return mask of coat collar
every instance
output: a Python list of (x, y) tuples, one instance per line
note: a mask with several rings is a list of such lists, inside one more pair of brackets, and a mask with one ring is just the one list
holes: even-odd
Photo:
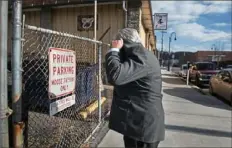
[(136, 43), (131, 41), (125, 40), (124, 39), (124, 44), (121, 50), (124, 55), (125, 53), (125, 56), (131, 56), (136, 55), (144, 51), (145, 50), (142, 44), (140, 43)]

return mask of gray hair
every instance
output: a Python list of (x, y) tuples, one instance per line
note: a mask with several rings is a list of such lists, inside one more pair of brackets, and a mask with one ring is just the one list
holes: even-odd
[(125, 28), (121, 30), (116, 34), (115, 39), (117, 39), (117, 40), (122, 38), (123, 40), (127, 40), (137, 43), (141, 43), (141, 39), (136, 29), (130, 28)]

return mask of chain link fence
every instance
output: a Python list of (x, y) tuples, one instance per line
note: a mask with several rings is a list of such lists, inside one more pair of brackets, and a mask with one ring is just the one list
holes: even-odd
[[(105, 118), (110, 108), (112, 93), (112, 89), (105, 88), (103, 92), (104, 87), (107, 82), (104, 67), (104, 56), (105, 52), (100, 52), (109, 47), (100, 42), (68, 34), (40, 28), (33, 26), (25, 25), (23, 39), (24, 39), (22, 52), (23, 84), (23, 91), (22, 95), (23, 99), (23, 109), (22, 113), (25, 124), (24, 135), (24, 147), (53, 147), (72, 148), (80, 147), (99, 125), (100, 121)], [(76, 63), (75, 69), (76, 73), (75, 78), (75, 88), (72, 93), (51, 99), (49, 95), (49, 78), (51, 71), (49, 71), (49, 48), (53, 48), (66, 49), (75, 53)], [(51, 105), (57, 105), (55, 109), (60, 109), (53, 115), (51, 115)], [(73, 94), (75, 97), (72, 101), (64, 103), (64, 98), (73, 98)], [(67, 68), (60, 71), (63, 72), (68, 72)], [(97, 44), (97, 49), (95, 48), (95, 44)]]
[(103, 118), (109, 117), (108, 116), (108, 111), (110, 111), (112, 101), (113, 97), (113, 87), (110, 83), (109, 85), (106, 74), (105, 65), (105, 54), (106, 56), (108, 49), (109, 51), (109, 46), (105, 45), (102, 45), (102, 50), (100, 51), (102, 51), (101, 55), (102, 59), (101, 62), (102, 60), (101, 74), (104, 90), (103, 89), (102, 96), (103, 96), (107, 98), (107, 102), (106, 105), (103, 106), (102, 111), (106, 113), (104, 115)]

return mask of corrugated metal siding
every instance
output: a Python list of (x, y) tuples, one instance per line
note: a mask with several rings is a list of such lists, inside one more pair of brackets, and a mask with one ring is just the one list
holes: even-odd
[[(94, 38), (94, 31), (78, 31), (77, 27), (78, 23), (77, 21), (78, 15), (94, 15), (94, 6), (87, 6), (83, 7), (60, 8), (53, 8), (52, 11), (52, 29), (58, 31), (65, 32), (84, 37), (90, 38)], [(110, 5), (99, 5), (98, 8), (98, 23), (97, 40), (100, 40), (99, 39), (108, 28), (111, 27), (111, 28), (108, 33), (107, 33), (103, 39), (103, 42), (108, 43), (112, 40), (114, 35), (118, 32), (118, 30), (123, 28), (124, 26), (124, 12), (122, 8), (121, 4), (115, 5), (116, 4), (112, 5), (108, 4)], [(94, 44), (86, 41), (84, 42), (75, 43), (75, 48), (77, 45), (80, 50), (79, 53), (83, 56), (79, 58), (84, 60), (84, 57), (88, 57), (92, 59), (94, 59)], [(38, 27), (42, 26), (40, 24), (41, 15), (40, 14), (41, 11), (26, 11), (28, 12), (24, 12), (24, 13), (26, 17), (25, 23), (29, 25), (33, 25)], [(11, 29), (12, 31), (11, 24), (11, 15), (9, 18), (9, 31), (8, 39), (9, 55), (11, 52)], [(103, 49), (102, 53), (104, 56), (109, 47), (103, 45)], [(32, 52), (30, 51), (28, 50), (28, 52)]]
[[(80, 36), (91, 38), (95, 37), (94, 36), (94, 32), (92, 31), (78, 31), (77, 28), (78, 23), (77, 20), (78, 15), (94, 15), (94, 7), (92, 6), (88, 6), (86, 7), (66, 8), (61, 8), (53, 9), (52, 14), (53, 20), (52, 18), (53, 29), (55, 30), (62, 31), (74, 34), (78, 34)], [(120, 5), (100, 5), (102, 6), (98, 6), (98, 27), (97, 38), (99, 39), (102, 34), (106, 31), (108, 27), (111, 27), (111, 29), (104, 38), (103, 41), (109, 43), (111, 40), (114, 34), (117, 33), (118, 29), (120, 29), (124, 27), (124, 15)]]
[(145, 48), (146, 46), (146, 34), (144, 26), (142, 22), (142, 10), (139, 11), (141, 11), (140, 14), (140, 19), (139, 24), (140, 30), (139, 28), (140, 34), (140, 38), (141, 36), (142, 43), (144, 46)]
[(27, 12), (24, 12), (25, 16), (25, 24), (31, 25), (35, 26), (40, 27), (40, 11), (31, 11)]
[(152, 51), (152, 47), (150, 43), (149, 46), (149, 50)]
[[(39, 27), (40, 27), (40, 11), (30, 11), (22, 13), (25, 14), (25, 24), (32, 25)], [(9, 14), (8, 21), (8, 55), (11, 55), (12, 41), (12, 14)]]
[[(85, 7), (63, 8), (52, 9), (52, 25), (54, 30), (70, 33), (79, 35), (80, 36), (90, 38), (94, 38), (94, 31), (78, 31), (77, 26), (78, 26), (78, 22), (77, 21), (78, 15), (94, 15), (94, 7), (92, 6), (89, 6)], [(105, 43), (110, 43), (114, 36), (118, 31), (118, 30), (123, 28), (124, 26), (124, 13), (121, 7), (121, 5), (102, 5), (98, 6), (98, 22), (97, 39), (97, 41), (110, 26), (111, 28), (109, 32), (108, 32), (102, 40)], [(84, 46), (88, 46), (89, 49), (87, 53), (87, 51), (80, 51), (83, 55), (92, 54), (94, 50), (94, 46), (90, 44), (85, 44), (88, 42), (82, 42)], [(107, 50), (108, 50), (108, 46), (104, 46), (103, 49), (102, 53), (104, 56)]]
[(144, 45), (145, 48), (146, 46), (146, 35), (145, 30), (142, 23), (140, 23), (140, 34), (142, 41), (143, 45)]

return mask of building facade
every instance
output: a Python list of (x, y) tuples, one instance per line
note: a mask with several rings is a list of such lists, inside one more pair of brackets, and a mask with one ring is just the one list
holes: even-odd
[[(58, 0), (23, 0), (23, 14), (25, 14), (25, 24), (31, 25), (39, 27), (72, 34), (93, 39), (94, 37), (94, 0)], [(123, 28), (128, 27), (136, 29), (139, 33), (141, 37), (144, 46), (149, 50), (154, 51), (156, 48), (156, 43), (152, 18), (151, 1), (149, 0), (135, 0), (121, 1), (111, 0), (113, 1), (105, 0), (99, 0), (97, 7), (97, 40), (100, 40), (106, 43), (110, 43), (114, 36), (118, 31), (118, 30)], [(12, 16), (10, 12), (9, 17), (9, 36), (8, 34), (9, 42), (9, 49), (11, 48), (11, 36), (12, 32), (11, 21)], [(9, 50), (9, 55), (11, 51)]]
[(193, 54), (191, 60), (194, 62), (208, 62), (212, 61), (213, 62), (228, 61), (232, 61), (232, 52), (230, 51), (197, 51), (197, 52)]

